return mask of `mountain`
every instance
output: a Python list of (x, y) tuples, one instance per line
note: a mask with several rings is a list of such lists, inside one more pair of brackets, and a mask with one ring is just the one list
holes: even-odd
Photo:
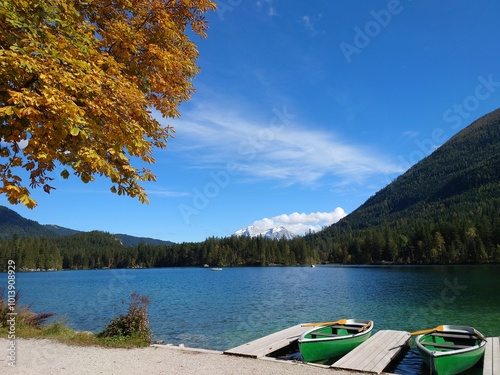
[(422, 160), (390, 184), (378, 192), (353, 212), (342, 220), (340, 225), (348, 224), (354, 228), (361, 228), (404, 217), (411, 218), (412, 213), (421, 212), (426, 206), (440, 204), (449, 206), (461, 203), (472, 205), (486, 199), (499, 197), (500, 177), (500, 109), (482, 117), (460, 132), (426, 158)]
[(175, 243), (171, 242), (147, 237), (137, 237), (125, 234), (114, 234), (114, 236), (118, 238), (124, 246), (137, 246), (142, 243), (144, 243), (150, 245), (162, 245), (169, 246)]
[(315, 234), (308, 236), (309, 241), (322, 241), (334, 247), (337, 241), (344, 242), (344, 250), (336, 250), (338, 254), (344, 251), (343, 256), (364, 263), (381, 261), (462, 262), (486, 261), (500, 258), (500, 172), (500, 110), (496, 110), (480, 118), (461, 131), (394, 181), (379, 191), (358, 208), (335, 224)]
[(290, 240), (296, 236), (283, 226), (272, 228), (266, 229), (268, 228), (259, 228), (261, 227), (251, 225), (251, 226), (241, 229), (235, 232), (234, 235), (239, 236), (244, 236), (252, 238), (260, 236), (264, 238), (271, 239), (280, 239), (284, 238)]
[[(55, 225), (42, 225), (35, 221), (27, 219), (23, 217), (14, 211), (4, 206), (0, 206), (0, 240), (10, 239), (14, 236), (22, 237), (49, 238), (64, 237), (87, 233), (80, 231)], [(123, 246), (137, 246), (141, 243), (145, 243), (151, 245), (171, 245), (173, 242), (144, 237), (137, 237), (124, 234), (112, 234)]]
[(9, 239), (13, 236), (24, 237), (32, 236), (33, 237), (44, 237), (48, 238), (52, 237), (56, 237), (56, 234), (47, 228), (35, 221), (26, 219), (14, 211), (4, 206), (0, 206), (0, 240)]
[(67, 236), (77, 234), (82, 232), (80, 231), (71, 229), (51, 224), (45, 224), (47, 225), (43, 225), (43, 226), (51, 231), (58, 236)]

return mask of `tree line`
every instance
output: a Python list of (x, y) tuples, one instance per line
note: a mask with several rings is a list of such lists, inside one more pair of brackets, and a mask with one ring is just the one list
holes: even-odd
[(361, 229), (350, 228), (348, 221), (340, 225), (334, 225), (321, 232), (288, 240), (273, 240), (260, 237), (252, 238), (241, 236), (221, 237), (211, 237), (202, 242), (183, 243), (170, 245), (149, 245), (144, 243), (131, 247), (123, 246), (119, 239), (110, 234), (96, 231), (55, 238), (20, 238), (15, 236), (8, 240), (0, 241), (0, 270), (4, 271), (8, 260), (13, 259), (20, 270), (131, 268), (171, 267), (224, 266), (242, 266), (297, 265), (324, 263), (357, 264), (460, 264), (500, 262), (500, 205), (497, 199), (476, 206), (474, 210), (450, 210), (443, 206), (428, 207), (424, 210), (433, 212), (434, 220), (428, 221), (428, 213), (410, 219), (400, 218), (394, 222)]

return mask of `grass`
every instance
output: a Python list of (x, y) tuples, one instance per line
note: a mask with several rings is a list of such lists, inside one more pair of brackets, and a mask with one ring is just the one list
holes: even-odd
[[(16, 311), (15, 334), (16, 338), (31, 339), (51, 339), (68, 345), (85, 346), (97, 346), (111, 348), (127, 348), (148, 347), (151, 342), (151, 333), (147, 316), (147, 306), (150, 300), (146, 297), (142, 297), (136, 293), (132, 294), (128, 313), (113, 319), (103, 332), (96, 334), (88, 332), (76, 331), (68, 327), (64, 321), (60, 320), (49, 324), (45, 323), (47, 319), (56, 314), (50, 313), (37, 314), (31, 311), (30, 306), (20, 307), (17, 303), (20, 297), (19, 293), (16, 293), (15, 301)], [(11, 318), (8, 302), (4, 295), (4, 290), (0, 289), (0, 337), (9, 338), (10, 324), (7, 320)]]

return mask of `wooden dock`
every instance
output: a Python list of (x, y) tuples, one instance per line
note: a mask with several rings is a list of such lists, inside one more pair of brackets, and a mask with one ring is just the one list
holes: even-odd
[[(410, 333), (401, 331), (387, 330), (377, 331), (373, 336), (339, 360), (333, 364), (330, 368), (339, 370), (356, 371), (375, 374), (380, 374), (398, 355), (405, 346), (409, 344), (410, 338)], [(223, 352), (224, 354), (263, 359), (269, 354), (293, 344), (301, 335), (312, 327), (305, 324), (299, 324), (263, 337)]]
[(298, 340), (301, 334), (312, 328), (311, 326), (304, 327), (304, 324), (299, 324), (258, 339), (231, 349), (225, 351), (224, 354), (234, 355), (255, 358), (261, 358), (275, 351), (283, 348)]
[(483, 371), (483, 375), (496, 375), (500, 374), (500, 337), (488, 337), (484, 357)]
[(374, 374), (381, 374), (384, 370), (400, 353), (403, 348), (408, 345), (411, 337), (409, 332), (390, 330), (383, 330), (377, 332), (370, 338), (359, 346), (354, 349), (332, 365), (331, 368), (341, 370), (357, 371)]

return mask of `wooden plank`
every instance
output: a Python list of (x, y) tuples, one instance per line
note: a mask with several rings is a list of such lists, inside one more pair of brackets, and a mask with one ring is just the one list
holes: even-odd
[(358, 371), (376, 374), (380, 374), (391, 362), (409, 342), (411, 336), (409, 332), (389, 330), (383, 330), (378, 332), (362, 344), (354, 349), (331, 366), (332, 369)]
[(345, 359), (345, 364), (351, 369), (356, 369), (363, 371), (374, 373), (381, 373), (401, 351), (404, 345), (408, 343), (410, 336), (407, 332), (395, 331), (382, 331), (378, 335), (374, 335), (374, 339), (350, 355), (350, 358)]
[(493, 373), (493, 358), (492, 360), (493, 354), (493, 342), (494, 338), (490, 337), (489, 337), (485, 346), (485, 351), (483, 361), (483, 375), (492, 375)]
[(492, 349), (493, 357), (492, 355), (493, 363), (492, 374), (496, 374), (498, 375), (500, 372), (500, 337), (497, 337), (493, 339)]
[(494, 375), (500, 373), (500, 337), (487, 337), (487, 343), (485, 349), (484, 359), (483, 366), (483, 375)]
[(301, 334), (312, 328), (312, 326), (304, 327), (303, 324), (299, 324), (258, 339), (231, 349), (225, 351), (224, 354), (242, 356), (255, 358), (259, 358), (291, 344), (294, 341), (298, 339)]

